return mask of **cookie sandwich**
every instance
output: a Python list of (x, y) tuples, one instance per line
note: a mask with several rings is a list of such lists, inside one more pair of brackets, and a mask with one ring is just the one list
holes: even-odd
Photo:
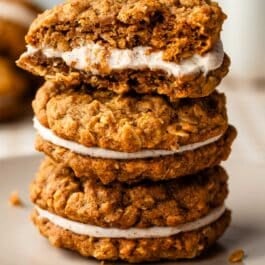
[(157, 1), (153, 0), (129, 1), (98, 1), (94, 0), (86, 1), (69, 1), (46, 12), (33, 23), (27, 36), (27, 50), (19, 60), (19, 65), (25, 69), (52, 80), (62, 81), (68, 84), (84, 82), (100, 89), (107, 88), (121, 94), (132, 91), (143, 94), (149, 94), (154, 93), (168, 96), (172, 101), (182, 97), (200, 97), (209, 95), (227, 73), (230, 62), (224, 51), (220, 36), (222, 25), (226, 17), (219, 6), (215, 2), (202, 0), (178, 1)]
[(106, 186), (96, 179), (76, 178), (72, 170), (50, 160), (46, 158), (43, 162), (35, 179), (31, 186), (31, 199), (36, 206), (32, 216), (33, 221), (40, 231), (54, 246), (67, 248), (79, 252), (82, 256), (94, 257), (100, 260), (124, 260), (130, 262), (140, 262), (153, 261), (165, 259), (169, 260), (194, 258), (210, 247), (224, 232), (230, 223), (230, 212), (224, 205), (224, 201), (228, 193), (226, 172), (218, 166), (181, 179), (177, 179), (158, 183), (147, 182), (131, 185), (116, 182)]
[(117, 1), (111, 0), (70, 0), (46, 11), (33, 22), (26, 37), (27, 48), (18, 61), (19, 66), (37, 75), (45, 77), (46, 81), (39, 90), (33, 102), (35, 128), (37, 132), (36, 149), (46, 155), (30, 188), (31, 199), (34, 205), (32, 220), (42, 235), (55, 246), (72, 250), (86, 257), (91, 257), (104, 261), (124, 260), (131, 263), (167, 260), (192, 259), (207, 251), (225, 232), (231, 221), (231, 213), (225, 203), (228, 193), (228, 175), (219, 163), (228, 159), (237, 131), (228, 121), (225, 95), (217, 90), (218, 85), (228, 72), (230, 61), (224, 50), (220, 36), (223, 23), (226, 17), (219, 5), (209, 0), (180, 0), (176, 1), (132, 0)]
[(167, 99), (157, 95), (131, 95), (121, 96), (107, 90), (93, 90), (82, 87), (65, 88), (64, 86), (47, 81), (39, 90), (33, 103), (33, 107), (35, 112), (34, 125), (38, 133), (36, 144), (37, 150), (45, 153), (59, 163), (62, 163), (73, 169), (77, 177), (99, 178), (105, 185), (113, 181), (128, 182), (138, 182), (144, 179), (155, 181), (175, 178), (195, 173), (206, 168), (214, 166), (227, 159), (236, 133), (234, 128), (228, 124), (226, 109), (226, 102), (224, 94), (216, 92), (207, 97), (196, 99), (185, 98), (172, 103)]

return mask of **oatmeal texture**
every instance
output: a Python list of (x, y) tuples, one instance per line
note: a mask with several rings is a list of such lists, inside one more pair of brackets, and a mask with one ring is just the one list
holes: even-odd
[(38, 53), (19, 58), (19, 65), (23, 68), (28, 70), (37, 75), (43, 76), (48, 80), (61, 83), (67, 86), (75, 84), (85, 83), (99, 89), (108, 89), (115, 92), (115, 93), (122, 94), (132, 91), (142, 94), (150, 94), (154, 93), (167, 96), (172, 101), (177, 101), (178, 99), (187, 97), (194, 98), (207, 96), (214, 91), (214, 90), (229, 71), (230, 61), (229, 57), (225, 55), (224, 60), (221, 66), (215, 70), (213, 70), (206, 74), (201, 72), (187, 75), (182, 75), (178, 77), (173, 76), (163, 71), (144, 69), (140, 71), (126, 69), (113, 71), (102, 74), (97, 74), (87, 71), (81, 71), (66, 65), (62, 59), (56, 58), (52, 59), (47, 58), (39, 52)]
[(36, 177), (31, 186), (31, 198), (32, 202), (42, 208), (62, 217), (82, 223), (90, 224), (102, 227), (114, 227), (124, 229), (132, 227), (143, 228), (154, 226), (175, 226), (197, 220), (205, 216), (214, 209), (222, 205), (228, 193), (227, 182), (227, 173), (220, 167), (216, 167), (201, 172), (195, 175), (188, 176), (182, 179), (156, 183), (150, 182), (145, 182), (133, 185), (129, 185), (116, 182), (106, 186), (97, 180), (84, 178), (76, 178), (73, 172), (69, 169), (60, 164), (57, 164), (46, 158), (42, 164)]
[(142, 239), (137, 239), (133, 240), (127, 239), (116, 239), (102, 238), (102, 239), (79, 235), (63, 229), (53, 224), (46, 219), (39, 218), (35, 210), (32, 215), (32, 219), (34, 223), (38, 228), (40, 232), (43, 236), (47, 237), (51, 244), (56, 247), (65, 248), (75, 251), (86, 257), (93, 257), (99, 260), (113, 261), (122, 260), (132, 263), (137, 263), (141, 262), (165, 260), (191, 259), (200, 255), (206, 251), (210, 246), (214, 244), (225, 231), (229, 225), (231, 220), (231, 214), (228, 209), (217, 221), (212, 224), (194, 231), (182, 233), (174, 236), (164, 238)]
[(121, 49), (139, 46), (150, 46), (154, 49), (164, 50), (164, 60), (177, 61), (181, 58), (187, 58), (194, 54), (203, 54), (211, 49), (220, 38), (220, 34), (223, 23), (226, 17), (217, 3), (207, 0), (161, 0), (157, 1), (153, 0), (125, 0), (121, 1), (111, 0), (104, 0), (100, 1), (94, 0), (83, 1), (79, 0), (70, 0), (45, 12), (34, 21), (26, 37), (27, 43), (35, 47), (40, 47), (47, 46), (65, 51), (70, 50), (83, 44), (90, 41)]
[(99, 179), (102, 183), (106, 184), (116, 181), (129, 183), (138, 182), (147, 179), (154, 181), (158, 181), (178, 178), (187, 175), (195, 173), (206, 168), (212, 167), (227, 159), (231, 151), (231, 146), (236, 136), (236, 131), (234, 127), (230, 126), (222, 138), (218, 141), (193, 151), (189, 151), (179, 154), (157, 158), (126, 160), (120, 160), (93, 158), (88, 156), (84, 156), (74, 153), (69, 150), (53, 144), (38, 136), (37, 137), (35, 146), (37, 150), (42, 152), (49, 156), (55, 161), (71, 168), (77, 177), (83, 177), (95, 179)]
[[(137, 47), (150, 47), (150, 52), (163, 51), (163, 60), (178, 63), (196, 54), (201, 55), (211, 51), (219, 40), (223, 22), (226, 17), (217, 3), (207, 0), (158, 0), (125, 0), (121, 1), (111, 0), (91, 0), (87, 1), (73, 0), (57, 6), (45, 12), (34, 21), (26, 37), (27, 44), (38, 50), (32, 53), (25, 53), (18, 61), (19, 66), (37, 75), (44, 76), (46, 80), (63, 83), (67, 85), (85, 83), (100, 89), (109, 89), (119, 94), (123, 94), (132, 91), (143, 94), (150, 94), (154, 93), (165, 95), (172, 101), (176, 101), (180, 98), (188, 97), (193, 98), (208, 96), (228, 73), (230, 61), (226, 54), (223, 63), (220, 67), (207, 73), (200, 72), (187, 74), (176, 77), (160, 70), (143, 69), (139, 71), (127, 69), (111, 71), (105, 62), (112, 49), (131, 49)], [(108, 50), (102, 54), (102, 59), (93, 65), (93, 69), (98, 71), (98, 75), (90, 69), (77, 70), (74, 65), (67, 66), (61, 58), (48, 58), (42, 53), (41, 48), (51, 48), (60, 52), (71, 51), (75, 48), (83, 46), (92, 42), (104, 47)]]
[(195, 143), (201, 142), (224, 133), (228, 126), (224, 95), (216, 92), (207, 97), (200, 99), (183, 99), (173, 103), (160, 96), (146, 95), (148, 96), (134, 95), (120, 96), (108, 91), (91, 90), (85, 86), (71, 89), (61, 90), (65, 88), (48, 81), (39, 91), (33, 104), (34, 111), (37, 118), (42, 125), (50, 129), (58, 136), (64, 139), (73, 141), (88, 147), (98, 147), (117, 151), (128, 152), (134, 152), (147, 149), (177, 150), (180, 146)]

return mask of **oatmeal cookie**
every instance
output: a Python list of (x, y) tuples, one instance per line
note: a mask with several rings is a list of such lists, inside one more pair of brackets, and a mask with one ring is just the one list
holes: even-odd
[(45, 77), (48, 80), (64, 84), (64, 85), (85, 83), (99, 89), (108, 89), (122, 95), (131, 91), (141, 94), (151, 94), (155, 93), (161, 95), (166, 95), (172, 102), (176, 101), (180, 98), (195, 98), (207, 96), (212, 93), (229, 71), (230, 61), (229, 57), (225, 54), (222, 64), (217, 68), (206, 73), (201, 71), (178, 76), (174, 76), (160, 70), (141, 69), (140, 70), (129, 69), (114, 71), (100, 75), (82, 70), (77, 70), (72, 67), (67, 65), (62, 59), (56, 58), (46, 58), (42, 55), (33, 54), (28, 57), (22, 57), (19, 62), (19, 66), (30, 71), (35, 74)]
[(179, 1), (167, 0), (126, 0), (122, 1), (110, 0), (104, 0), (100, 1), (94, 0), (83, 1), (79, 0), (71, 0), (46, 11), (35, 20), (30, 29), (26, 37), (27, 43), (35, 47), (42, 47), (59, 48), (64, 51), (70, 50), (88, 42), (94, 41), (110, 47), (122, 49), (131, 48), (138, 46), (150, 46), (153, 50), (163, 49), (163, 58), (169, 61), (179, 60), (181, 58), (187, 58), (194, 54), (203, 54), (211, 49), (220, 38), (220, 34), (223, 22), (226, 17), (217, 3), (207, 0), (177, 0)]
[(163, 260), (191, 259), (200, 255), (206, 251), (210, 246), (214, 244), (225, 231), (230, 223), (231, 217), (231, 213), (227, 210), (218, 220), (211, 224), (193, 231), (185, 232), (168, 237), (158, 238), (136, 239), (106, 238), (96, 238), (77, 234), (55, 225), (47, 219), (39, 217), (36, 211), (32, 214), (32, 219), (34, 223), (38, 228), (40, 232), (43, 236), (47, 237), (51, 244), (57, 247), (69, 249), (78, 252), (82, 255), (88, 257), (93, 257), (99, 260), (108, 260), (112, 261), (117, 260), (122, 260), (134, 263)]
[(115, 151), (132, 153), (144, 150), (168, 150), (175, 151), (187, 145), (201, 143), (224, 134), (228, 127), (226, 108), (226, 103), (224, 94), (216, 92), (207, 97), (199, 99), (181, 99), (174, 103), (170, 102), (164, 97), (153, 95), (129, 95), (123, 96), (117, 95), (110, 91), (91, 90), (85, 86), (80, 87), (68, 88), (65, 92), (60, 85), (48, 81), (38, 92), (35, 100), (33, 106), (37, 121), (43, 128), (51, 131), (56, 137), (82, 145), (84, 147), (96, 147)]
[(132, 183), (147, 179), (154, 181), (158, 181), (177, 178), (181, 176), (192, 174), (209, 167), (212, 167), (227, 159), (231, 151), (231, 146), (236, 136), (236, 131), (234, 127), (230, 126), (222, 138), (216, 142), (192, 151), (187, 151), (183, 153), (179, 154), (164, 156), (155, 158), (151, 158), (127, 160), (120, 160), (96, 158), (75, 153), (70, 150), (51, 143), (38, 136), (35, 145), (37, 150), (42, 152), (49, 156), (55, 161), (71, 168), (77, 177), (83, 177), (95, 179), (99, 179), (102, 183), (107, 184), (116, 181)]
[(218, 166), (180, 179), (155, 183), (147, 181), (133, 185), (116, 182), (108, 185), (104, 185), (96, 179), (76, 178), (72, 170), (64, 167), (64, 165), (55, 163), (50, 159), (46, 158), (43, 162), (39, 170), (36, 178), (31, 185), (31, 199), (34, 204), (43, 209), (65, 218), (82, 223), (104, 227), (126, 229), (133, 227), (136, 228), (146, 228), (154, 226), (175, 226), (194, 221), (207, 215), (214, 209), (223, 205), (228, 193), (227, 181), (228, 177), (224, 169)]
[(95, 0), (84, 1), (72, 0), (45, 12), (34, 21), (26, 38), (28, 46), (28, 51), (22, 55), (18, 63), (21, 67), (38, 75), (45, 76), (48, 80), (75, 83), (85, 82), (98, 88), (109, 89), (121, 94), (131, 91), (135, 91), (139, 93), (157, 93), (166, 95), (173, 101), (183, 97), (200, 97), (209, 95), (228, 72), (229, 60), (220, 42), (220, 33), (225, 16), (218, 4), (211, 1), (202, 0), (176, 1), (135, 0), (115, 1), (104, 0), (99, 2)]

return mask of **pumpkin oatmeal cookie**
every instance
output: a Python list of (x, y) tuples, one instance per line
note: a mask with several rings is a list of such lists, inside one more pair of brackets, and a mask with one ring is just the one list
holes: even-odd
[(124, 238), (99, 238), (87, 235), (82, 235), (63, 228), (55, 224), (47, 218), (43, 218), (35, 209), (31, 217), (34, 223), (42, 235), (48, 239), (52, 245), (56, 247), (69, 249), (77, 252), (86, 257), (93, 257), (99, 260), (112, 261), (119, 260), (123, 260), (131, 263), (135, 263), (151, 261), (168, 260), (191, 259), (199, 256), (212, 246), (225, 232), (231, 221), (231, 212), (227, 210), (215, 221), (207, 225), (192, 231), (184, 232), (174, 235), (165, 237), (147, 238), (138, 238), (134, 239)]
[(102, 227), (126, 229), (133, 227), (136, 228), (146, 228), (154, 226), (175, 226), (194, 221), (203, 217), (210, 213), (214, 209), (223, 205), (228, 193), (227, 181), (228, 177), (224, 169), (218, 166), (184, 178), (156, 183), (147, 181), (132, 185), (124, 183), (115, 182), (109, 185), (104, 185), (96, 179), (76, 178), (73, 171), (61, 164), (57, 164), (47, 157), (43, 162), (39, 170), (36, 178), (31, 185), (31, 199), (33, 203), (42, 209), (68, 219), (82, 223), (94, 225)]
[[(30, 69), (34, 74), (42, 76), (48, 80), (57, 82), (66, 85), (85, 83), (102, 90), (108, 89), (118, 94), (125, 94), (131, 91), (141, 94), (151, 94), (155, 93), (161, 95), (166, 95), (172, 102), (176, 101), (180, 98), (195, 98), (207, 96), (212, 93), (229, 71), (230, 61), (229, 57), (225, 54), (223, 62), (218, 68), (210, 71), (206, 74), (203, 72), (196, 72), (176, 77), (168, 74), (160, 70), (154, 70), (142, 69), (141, 71), (132, 69), (128, 70), (118, 71), (101, 75), (93, 73), (88, 73), (84, 71), (77, 71), (68, 66), (59, 59), (48, 59), (41, 56), (41, 60), (35, 56), (31, 58), (33, 66)], [(19, 65), (26, 69), (28, 68), (24, 64), (26, 59), (24, 57), (19, 60)]]
[(181, 99), (174, 103), (160, 96), (154, 96), (129, 95), (123, 96), (117, 95), (110, 91), (89, 90), (84, 86), (76, 86), (66, 89), (61, 85), (50, 82), (46, 82), (38, 92), (33, 105), (36, 116), (34, 123), (39, 135), (36, 142), (36, 149), (45, 153), (56, 161), (72, 168), (77, 177), (99, 178), (105, 185), (116, 180), (123, 182), (137, 182), (144, 179), (149, 179), (155, 181), (170, 179), (195, 173), (205, 168), (214, 166), (227, 159), (230, 152), (232, 143), (236, 135), (236, 131), (232, 126), (228, 127), (224, 95), (216, 92), (207, 97), (199, 99)]
[(99, 179), (102, 183), (107, 184), (116, 181), (131, 183), (138, 182), (147, 179), (154, 181), (168, 180), (195, 173), (206, 168), (212, 167), (219, 164), (227, 159), (231, 151), (231, 147), (236, 135), (236, 131), (234, 127), (230, 126), (222, 138), (216, 142), (192, 151), (187, 151), (180, 154), (170, 155), (152, 158), (119, 160), (117, 159), (107, 159), (99, 158), (78, 154), (70, 150), (51, 143), (38, 136), (37, 137), (35, 146), (37, 150), (42, 152), (49, 156), (55, 161), (71, 168), (77, 177), (83, 177), (95, 179)]
[[(80, 153), (93, 152), (98, 154), (101, 150), (87, 149), (95, 147), (110, 151), (133, 153), (145, 150), (155, 150), (175, 152), (185, 149), (193, 149), (193, 145), (202, 145), (215, 140), (223, 135), (228, 127), (226, 108), (226, 102), (224, 94), (216, 92), (207, 97), (198, 99), (181, 99), (173, 103), (169, 102), (166, 98), (154, 95), (129, 95), (123, 96), (117, 95), (110, 91), (91, 90), (84, 86), (65, 89), (65, 87), (47, 81), (38, 92), (33, 104), (34, 111), (36, 116), (35, 125), (40, 134), (48, 139), (52, 138), (51, 134), (63, 141), (65, 140), (65, 145), (76, 143), (82, 149)], [(128, 157), (137, 156), (141, 157), (141, 154), (129, 154)], [(122, 158), (126, 158), (124, 153)]]
[(18, 66), (36, 75), (44, 77), (46, 81), (39, 90), (33, 102), (34, 126), (37, 132), (36, 149), (46, 155), (30, 188), (30, 196), (34, 206), (32, 221), (42, 234), (56, 247), (72, 250), (86, 257), (93, 257), (102, 261), (126, 261), (132, 263), (167, 260), (192, 259), (202, 254), (221, 237), (231, 222), (231, 212), (226, 208), (225, 201), (228, 195), (228, 175), (219, 164), (230, 156), (232, 144), (237, 134), (236, 129), (228, 123), (225, 95), (215, 90), (229, 70), (230, 60), (224, 50), (220, 35), (226, 15), (215, 1), (206, 0), (68, 0), (43, 13), (34, 20), (26, 36), (27, 49), (16, 62)]
[(209, 247), (223, 234), (230, 222), (230, 211), (225, 208), (224, 201), (228, 193), (227, 186), (227, 173), (219, 166), (201, 172), (195, 175), (181, 179), (157, 183), (145, 182), (130, 186), (126, 184), (116, 183), (106, 186), (95, 180), (83, 178), (78, 179), (70, 169), (55, 163), (47, 157), (43, 162), (36, 178), (31, 186), (31, 198), (36, 207), (32, 215), (33, 221), (40, 231), (54, 246), (70, 249), (79, 252), (82, 256), (94, 257), (100, 260), (123, 260), (131, 262), (152, 261), (164, 259), (174, 260), (184, 258), (193, 258), (199, 255)]
[(209, 95), (228, 72), (229, 59), (224, 53), (220, 38), (222, 25), (226, 17), (219, 6), (212, 1), (200, 0), (179, 1), (131, 0), (120, 1), (110, 0), (99, 1), (93, 0), (86, 1), (72, 0), (45, 12), (34, 21), (26, 38), (29, 50), (23, 54), (18, 62), (21, 67), (50, 80), (63, 82), (69, 84), (84, 82), (103, 89), (109, 89), (121, 94), (131, 91), (150, 94), (154, 92), (167, 96), (173, 101), (183, 97), (200, 97)]

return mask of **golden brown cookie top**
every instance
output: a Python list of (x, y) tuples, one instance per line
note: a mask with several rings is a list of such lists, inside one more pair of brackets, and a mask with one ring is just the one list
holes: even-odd
[(87, 147), (99, 147), (112, 150), (126, 152), (136, 152), (145, 149), (177, 150), (181, 146), (205, 141), (209, 139), (223, 134), (228, 127), (224, 95), (216, 92), (207, 97), (199, 99), (182, 99), (174, 103), (170, 103), (166, 98), (160, 96), (150, 95), (130, 95), (120, 96), (110, 91), (98, 90), (94, 90), (89, 87), (77, 87), (63, 91), (64, 88), (57, 84), (47, 82), (38, 92), (35, 100), (33, 106), (38, 121), (44, 126), (50, 129), (53, 133), (62, 138), (76, 142)]
[(89, 0), (85, 1), (79, 0), (70, 0), (53, 8), (45, 12), (34, 21), (26, 38), (28, 44), (38, 48), (46, 46), (64, 51), (72, 49), (91, 41), (120, 49), (136, 47), (137, 46), (149, 46), (155, 49), (163, 50), (165, 60), (173, 61), (177, 61), (181, 58), (186, 58), (196, 53), (203, 54), (211, 49), (220, 37), (220, 33), (225, 16), (218, 4), (210, 1), (202, 0), (171, 0), (167, 1), (163, 0), (126, 0), (122, 1), (112, 0)]

